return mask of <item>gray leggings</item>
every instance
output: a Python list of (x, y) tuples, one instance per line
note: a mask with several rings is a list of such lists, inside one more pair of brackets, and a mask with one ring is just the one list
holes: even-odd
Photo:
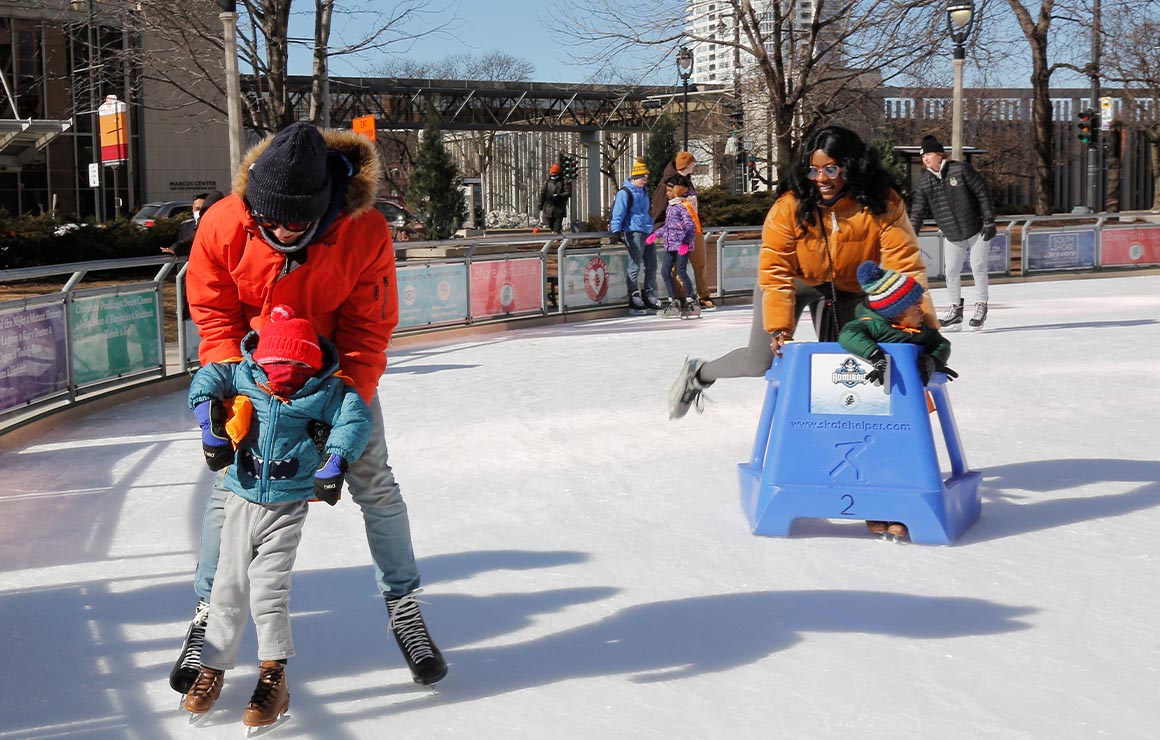
[[(721, 378), (740, 377), (761, 377), (772, 366), (773, 356), (770, 334), (764, 330), (761, 286), (756, 285), (753, 296), (753, 317), (749, 339), (747, 346), (733, 350), (718, 358), (707, 362), (698, 370), (697, 377), (707, 385)], [(809, 306), (813, 325), (820, 341), (837, 341), (831, 314), (825, 305), (831, 293), (829, 283), (814, 287), (795, 279), (796, 293), (794, 319), (796, 326), (805, 308)], [(863, 298), (862, 294), (837, 290), (836, 295), (837, 323), (838, 329), (854, 318), (854, 308)]]

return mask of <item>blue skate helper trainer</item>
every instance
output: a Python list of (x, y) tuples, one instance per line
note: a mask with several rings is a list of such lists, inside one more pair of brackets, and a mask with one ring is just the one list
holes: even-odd
[[(871, 366), (834, 343), (790, 343), (766, 374), (768, 386), (750, 462), (739, 464), (741, 503), (754, 535), (788, 536), (793, 520), (799, 517), (891, 521), (906, 523), (912, 543), (951, 545), (980, 515), (980, 473), (968, 469), (942, 373), (935, 373), (924, 390), (917, 365), (919, 347), (909, 344), (882, 344), (890, 360), (890, 371), (883, 387), (863, 380)], [(925, 391), (932, 397), (952, 468), (950, 477), (942, 479)]]

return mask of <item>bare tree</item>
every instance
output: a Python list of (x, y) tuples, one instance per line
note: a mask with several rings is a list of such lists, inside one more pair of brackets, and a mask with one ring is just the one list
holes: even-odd
[[(403, 48), (418, 38), (445, 33), (454, 22), (452, 1), (434, 4), (420, 0), (398, 0), (389, 4), (371, 2), (335, 4), (334, 0), (313, 0), (314, 38), (292, 40), (290, 36), (291, 0), (237, 0), (239, 62), (243, 75), (253, 78), (242, 101), (247, 126), (260, 132), (279, 130), (299, 117), (291, 105), (287, 83), (291, 43), (303, 43), (311, 49), (314, 79), (310, 96), (309, 115), (311, 121), (320, 125), (322, 89), (334, 59)], [(135, 60), (141, 67), (143, 78), (181, 92), (171, 100), (147, 101), (152, 106), (173, 108), (201, 102), (217, 113), (216, 121), (226, 116), (223, 65), (222, 27), (215, 2), (174, 3), (164, 0), (108, 0), (134, 8), (135, 31), (146, 41), (147, 52)]]
[(1149, 142), (1151, 171), (1153, 179), (1153, 198), (1151, 206), (1152, 211), (1160, 211), (1160, 57), (1156, 54), (1160, 46), (1160, 0), (1127, 0), (1105, 9), (1103, 17), (1104, 57), (1104, 70), (1107, 81), (1122, 86), (1123, 118), (1126, 125), (1136, 124)]
[(657, 64), (652, 55), (641, 53), (641, 48), (674, 52), (683, 44), (702, 43), (737, 51), (746, 74), (760, 81), (769, 103), (761, 108), (770, 117), (772, 159), (779, 166), (789, 165), (795, 146), (818, 126), (859, 107), (878, 105), (874, 99), (876, 87), (905, 81), (937, 52), (943, 9), (918, 0), (816, 0), (804, 18), (804, 5), (790, 0), (736, 0), (691, 4), (697, 15), (690, 19), (685, 0), (656, 0), (645, 15), (636, 14), (626, 23), (623, 0), (577, 0), (557, 5), (550, 11), (568, 44), (588, 49), (588, 57), (605, 59), (624, 67), (640, 57), (648, 66)]

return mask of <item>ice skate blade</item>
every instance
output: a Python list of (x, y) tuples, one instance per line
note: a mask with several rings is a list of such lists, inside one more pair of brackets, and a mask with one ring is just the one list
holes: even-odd
[(213, 710), (211, 709), (210, 711), (197, 714), (190, 713), (188, 719), (188, 726), (193, 727), (198, 727), (207, 723), (207, 719)]
[(291, 719), (289, 711), (279, 714), (276, 720), (271, 724), (259, 726), (249, 726), (245, 727), (244, 738), (251, 738), (260, 737), (270, 733), (285, 724)]

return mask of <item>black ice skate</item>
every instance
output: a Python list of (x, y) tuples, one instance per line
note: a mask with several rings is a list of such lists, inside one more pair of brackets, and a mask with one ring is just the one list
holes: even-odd
[(209, 614), (209, 602), (199, 599), (194, 616), (190, 624), (179, 655), (169, 676), (170, 687), (182, 695), (187, 695), (198, 677), (201, 666), (201, 656)]
[(640, 291), (634, 291), (630, 297), (629, 304), (629, 314), (636, 316), (648, 315), (649, 311)]
[(686, 297), (681, 305), (680, 316), (683, 319), (687, 319), (700, 318), (701, 310), (701, 306), (691, 297)]
[(939, 321), (940, 327), (953, 327), (961, 324), (963, 320), (963, 301), (961, 298), (956, 305), (948, 306), (947, 311), (943, 317)]
[(402, 597), (385, 596), (390, 620), (390, 627), (411, 671), (414, 682), (422, 685), (431, 686), (445, 677), (448, 671), (446, 663), (440, 651), (432, 641), (420, 611), (418, 601), (414, 592)]
[(657, 315), (666, 318), (678, 318), (681, 316), (682, 312), (681, 304), (675, 299), (670, 299), (663, 309), (657, 312)]

